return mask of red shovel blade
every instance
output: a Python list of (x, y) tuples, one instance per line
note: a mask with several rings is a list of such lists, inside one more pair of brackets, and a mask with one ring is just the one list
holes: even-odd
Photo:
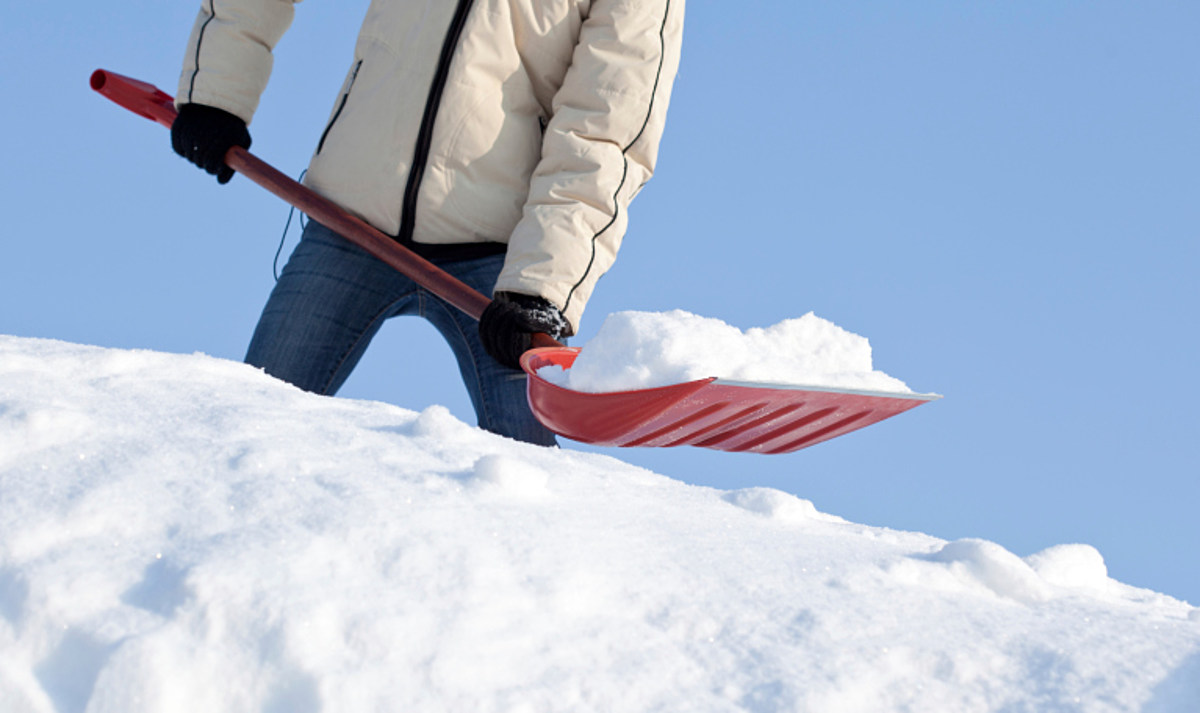
[(555, 385), (536, 374), (540, 368), (555, 365), (570, 369), (580, 349), (563, 347), (530, 350), (522, 358), (522, 366), (529, 375), (528, 394), (531, 406), (538, 419), (559, 435), (585, 443), (608, 446), (668, 447), (689, 445), (725, 451), (775, 454), (792, 452), (867, 426), (940, 397), (933, 394), (895, 394), (843, 389), (734, 382), (711, 378), (663, 387), (617, 392), (595, 393), (578, 392)]

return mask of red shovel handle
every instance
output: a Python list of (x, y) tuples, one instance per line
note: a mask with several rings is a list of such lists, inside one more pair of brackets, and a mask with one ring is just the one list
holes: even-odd
[[(360, 219), (349, 214), (336, 204), (305, 187), (240, 147), (234, 146), (224, 156), (227, 165), (370, 253), (467, 314), (478, 320), (491, 300), (398, 243), (392, 238)], [(90, 83), (92, 88), (121, 106), (170, 129), (176, 116), (173, 98), (151, 84), (104, 70), (96, 70), (91, 76)], [(534, 334), (533, 347), (563, 346), (545, 334)]]

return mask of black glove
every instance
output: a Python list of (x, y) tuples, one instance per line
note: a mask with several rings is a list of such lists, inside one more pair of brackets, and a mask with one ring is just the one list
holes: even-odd
[(175, 152), (216, 177), (220, 184), (228, 183), (235, 172), (224, 163), (224, 155), (234, 145), (247, 149), (252, 143), (245, 121), (222, 109), (198, 104), (184, 104), (180, 108), (171, 128), (172, 145)]
[(544, 298), (509, 292), (498, 292), (479, 320), (479, 332), (485, 351), (500, 363), (514, 369), (519, 368), (519, 357), (530, 348), (534, 332), (544, 333), (557, 340), (570, 333), (570, 326), (557, 307)]

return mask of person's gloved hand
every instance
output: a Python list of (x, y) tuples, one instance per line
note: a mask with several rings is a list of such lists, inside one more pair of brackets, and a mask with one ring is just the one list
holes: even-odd
[(519, 357), (530, 348), (533, 332), (545, 333), (558, 341), (570, 333), (570, 326), (557, 307), (540, 297), (508, 292), (498, 292), (481, 317), (479, 323), (479, 333), (485, 350), (497, 361), (511, 368), (519, 368)]
[(225, 153), (234, 145), (249, 148), (252, 141), (244, 120), (222, 109), (199, 104), (184, 104), (180, 108), (171, 128), (172, 145), (175, 152), (216, 177), (220, 184), (228, 183), (235, 173), (224, 162)]

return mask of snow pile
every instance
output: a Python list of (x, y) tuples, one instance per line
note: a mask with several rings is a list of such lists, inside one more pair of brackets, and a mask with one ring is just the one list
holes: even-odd
[(831, 387), (889, 392), (912, 393), (904, 383), (873, 368), (869, 341), (811, 313), (764, 328), (752, 328), (744, 331), (720, 321), (677, 310), (657, 313), (627, 311), (609, 315), (595, 336), (587, 342), (570, 370), (554, 366), (542, 368), (537, 375), (553, 383), (577, 391), (597, 393), (655, 387), (712, 377), (733, 381)]
[(0, 336), (0, 710), (9, 713), (452, 711), (1132, 711), (1191, 713), (1200, 699), (1200, 618), (1188, 604), (1110, 580), (1099, 553), (1085, 545), (1063, 545), (1023, 559), (990, 542), (951, 541), (848, 523), (786, 493), (759, 488), (725, 492), (686, 485), (607, 457), (525, 446), (468, 427), (437, 407), (418, 414), (388, 405), (306, 395), (242, 365), (202, 357), (111, 350)]

